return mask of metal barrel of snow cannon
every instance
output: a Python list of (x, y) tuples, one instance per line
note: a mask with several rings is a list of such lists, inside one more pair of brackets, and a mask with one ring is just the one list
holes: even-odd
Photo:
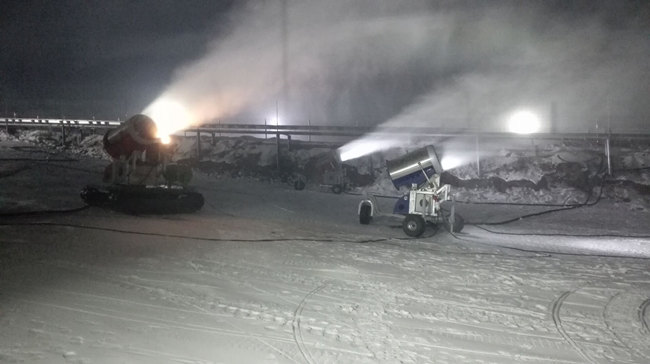
[(128, 157), (135, 151), (144, 151), (160, 144), (160, 140), (157, 136), (157, 128), (155, 122), (147, 116), (142, 114), (138, 114), (131, 117), (117, 128), (108, 131), (104, 136), (103, 142), (105, 151), (113, 158), (118, 159), (122, 156)]
[[(434, 147), (430, 145), (425, 147), (418, 149), (399, 158), (386, 161), (387, 169), (390, 177), (395, 187), (399, 189), (404, 186), (409, 188), (414, 184), (419, 186), (427, 182), (427, 176), (430, 177), (434, 174), (443, 172), (441, 164)], [(423, 170), (426, 175), (423, 174)]]

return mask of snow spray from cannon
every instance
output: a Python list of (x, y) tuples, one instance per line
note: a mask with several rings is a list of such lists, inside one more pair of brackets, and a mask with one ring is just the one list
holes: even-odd
[[(388, 107), (367, 107), (367, 104), (386, 105), (395, 103), (398, 98), (388, 89), (377, 87), (372, 94), (352, 92), (376, 84), (385, 84), (387, 74), (392, 81), (413, 85), (408, 78), (417, 73), (419, 80), (436, 66), (431, 62), (424, 62), (432, 49), (444, 44), (449, 35), (449, 17), (432, 10), (427, 0), (362, 0), (358, 1), (336, 0), (325, 1), (309, 0), (302, 1), (241, 2), (227, 16), (223, 32), (207, 45), (204, 55), (176, 69), (169, 85), (143, 112), (159, 122), (168, 134), (200, 123), (227, 118), (261, 121), (278, 108), (278, 119), (287, 124), (312, 123), (326, 124), (355, 120), (366, 125), (385, 118)], [(397, 87), (400, 91), (400, 98), (415, 98), (420, 91)], [(186, 112), (190, 117), (173, 117), (169, 125), (161, 119), (170, 114), (166, 109), (183, 116)]]

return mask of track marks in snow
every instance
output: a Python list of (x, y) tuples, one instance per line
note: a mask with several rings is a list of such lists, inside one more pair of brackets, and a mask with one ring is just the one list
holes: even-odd
[[(513, 259), (495, 269), (481, 258), (470, 258), (471, 268), (453, 271), (450, 266), (463, 263), (466, 259), (429, 259), (423, 253), (393, 252), (387, 255), (398, 261), (414, 260), (414, 264), (398, 265), (414, 274), (408, 285), (401, 287), (400, 272), (372, 274), (358, 269), (322, 269), (346, 252), (338, 248), (327, 250), (322, 261), (307, 252), (300, 246), (281, 267), (245, 262), (233, 264), (213, 258), (192, 260), (191, 288), (203, 274), (205, 279), (225, 279), (266, 297), (276, 297), (286, 303), (299, 304), (288, 321), (298, 355), (307, 362), (326, 362), (337, 354), (345, 353), (358, 358), (393, 359), (402, 355), (405, 362), (430, 361), (433, 357), (426, 354), (428, 350), (436, 351), (435, 358), (454, 358), (461, 361), (477, 357), (492, 357), (499, 361), (524, 360), (543, 362), (601, 362), (616, 358), (623, 362), (635, 363), (621, 350), (626, 349), (621, 340), (591, 341), (589, 334), (606, 335), (608, 330), (601, 318), (597, 323), (590, 317), (567, 315), (566, 301), (570, 299), (571, 311), (592, 311), (601, 316), (613, 291), (600, 289), (581, 289), (578, 300), (573, 300), (570, 294), (551, 303), (555, 308), (555, 321), (546, 324), (548, 301), (544, 298), (552, 295), (553, 287), (570, 285), (572, 278), (545, 274), (545, 279), (535, 279), (538, 269), (550, 269), (533, 261), (528, 262), (536, 269), (512, 273), (518, 262)], [(257, 307), (252, 303), (232, 301), (217, 304), (217, 310), (241, 319), (259, 319), (267, 316), (286, 318), (286, 313), (270, 307)], [(196, 295), (179, 289), (185, 282), (151, 279), (140, 277), (140, 283), (157, 286), (174, 283), (174, 291), (191, 296)], [(273, 322), (266, 326), (270, 330), (287, 330), (287, 322)], [(571, 341), (586, 355), (573, 358)], [(586, 336), (576, 335), (576, 325), (586, 328)], [(349, 297), (356, 296), (362, 299), (355, 305), (349, 304)], [(458, 342), (478, 350), (459, 350)], [(411, 307), (400, 308), (395, 302), (410, 302)], [(430, 327), (416, 327), (415, 322), (428, 322)], [(619, 335), (620, 329), (613, 326), (609, 335)], [(488, 274), (497, 285), (492, 285), (484, 280)], [(366, 316), (368, 312), (379, 313), (376, 319)], [(429, 307), (430, 312), (418, 311), (418, 307)], [(308, 291), (308, 286), (320, 288), (317, 292)], [(349, 247), (348, 254), (354, 254), (357, 247)], [(552, 335), (562, 329), (566, 336)], [(375, 329), (367, 331), (365, 321)], [(254, 282), (242, 278), (256, 276)], [(506, 293), (513, 294), (509, 299), (504, 299)], [(375, 265), (382, 259), (371, 259)], [(610, 309), (615, 308), (619, 303), (612, 303)], [(373, 301), (380, 305), (371, 308)], [(366, 347), (367, 353), (358, 352)], [(323, 282), (333, 282), (325, 287)]]
[(612, 288), (588, 285), (568, 291), (563, 292), (552, 303), (551, 314), (554, 325), (564, 340), (585, 360), (589, 363), (614, 362), (623, 363), (639, 363), (647, 360), (648, 352), (647, 337), (643, 338), (642, 329), (642, 323), (633, 321), (639, 314), (639, 310), (645, 300), (640, 294), (634, 291), (627, 291), (626, 284), (621, 283), (619, 288)]
[[(628, 362), (633, 363), (642, 362), (648, 359), (645, 351), (649, 347), (648, 343), (648, 339), (643, 332), (643, 325), (642, 321), (634, 322), (634, 318), (640, 314), (639, 309), (643, 304), (645, 298), (639, 294), (626, 291), (614, 291), (604, 307), (602, 314), (603, 321), (613, 337), (615, 338), (617, 343), (623, 347), (628, 355)], [(619, 361), (623, 361), (624, 356), (620, 355)]]
[(305, 344), (302, 332), (301, 325), (301, 320), (303, 311), (307, 301), (309, 297), (315, 294), (327, 285), (323, 284), (308, 293), (301, 301), (294, 312), (292, 327), (294, 341), (295, 341), (304, 359), (310, 364), (314, 362)]
[(648, 315), (648, 308), (650, 305), (650, 298), (642, 302), (638, 309), (638, 314), (639, 320), (642, 326), (642, 332), (646, 335), (650, 335), (650, 326), (649, 326), (647, 317)]
[(560, 334), (574, 349), (579, 355), (589, 363), (595, 363), (583, 350), (569, 335), (563, 326), (562, 321), (560, 315), (562, 306), (567, 297), (573, 292), (571, 291), (566, 291), (561, 294), (552, 304), (552, 318), (555, 326), (557, 330)]
[[(91, 271), (87, 274), (100, 280), (114, 284), (122, 288), (142, 292), (156, 301), (185, 306), (190, 309), (175, 309), (185, 316), (195, 317), (189, 321), (194, 322), (202, 321), (195, 316), (200, 312), (210, 316), (217, 316), (222, 320), (223, 324), (234, 328), (233, 332), (228, 331), (226, 336), (245, 338), (245, 328), (237, 329), (245, 319), (259, 329), (265, 329), (272, 337), (277, 336), (281, 337), (295, 325), (295, 311), (291, 313), (251, 302), (220, 302), (219, 287), (195, 283), (201, 276), (202, 266), (196, 263), (191, 264), (193, 273), (189, 276), (182, 275), (193, 280), (188, 282), (179, 281), (177, 274), (175, 279), (145, 277), (147, 271), (132, 272), (124, 271), (117, 277), (114, 273), (110, 276)], [(301, 314), (297, 320), (300, 326), (301, 348), (317, 347), (320, 354), (328, 356), (345, 355), (352, 355), (356, 357), (367, 357), (371, 355), (355, 349), (355, 339), (358, 335), (338, 324), (316, 319), (302, 315), (307, 300), (303, 292), (301, 298), (285, 300), (291, 303), (302, 302), (300, 309)], [(329, 307), (329, 303), (342, 300), (358, 288), (352, 287), (341, 287), (330, 292), (319, 294), (319, 303), (313, 306), (317, 313), (323, 311), (323, 303)], [(285, 349), (280, 348), (264, 339), (264, 335), (250, 337), (293, 361)], [(302, 290), (294, 288), (281, 294), (292, 297)], [(266, 279), (273, 280), (272, 275), (257, 283), (264, 288)], [(278, 342), (283, 345), (287, 343), (290, 337)], [(157, 305), (146, 305), (151, 308), (166, 307)], [(260, 278), (265, 276), (264, 272), (259, 272)], [(249, 272), (242, 276), (250, 277)], [(155, 276), (159, 272), (151, 271)], [(332, 345), (324, 344), (328, 340)], [(246, 295), (246, 289), (241, 292)], [(272, 297), (267, 291), (267, 297)], [(306, 340), (305, 332), (309, 334)], [(244, 284), (246, 282), (233, 282)]]
[[(262, 346), (298, 364), (287, 351), (278, 346), (290, 347), (293, 342), (289, 337), (280, 333), (264, 332), (260, 330), (249, 331), (248, 327), (244, 328), (234, 323), (231, 318), (219, 315), (187, 302), (186, 305), (193, 309), (176, 309), (158, 305), (147, 305), (143, 308), (138, 309), (139, 303), (125, 300), (116, 300), (108, 298), (108, 301), (115, 301), (116, 306), (109, 304), (99, 296), (58, 291), (65, 294), (54, 301), (64, 301), (60, 303), (52, 303), (52, 297), (46, 302), (42, 302), (35, 299), (22, 298), (21, 302), (36, 306), (42, 306), (47, 307), (49, 312), (70, 313), (79, 320), (89, 322), (93, 321), (114, 323), (119, 327), (131, 327), (130, 331), (162, 338), (173, 335), (200, 337), (205, 341), (206, 337), (213, 336), (216, 343), (223, 345), (224, 338), (229, 338), (239, 345), (249, 342), (258, 343), (257, 347), (253, 348), (257, 353)], [(112, 348), (118, 351), (132, 353), (147, 352), (147, 349), (129, 344), (122, 344)], [(171, 354), (161, 356), (165, 360), (192, 363), (210, 362), (207, 360), (197, 360)], [(73, 300), (69, 299), (69, 295), (78, 296)], [(153, 355), (155, 359), (161, 355)], [(224, 327), (229, 325), (232, 329)], [(99, 344), (100, 348), (106, 346)]]

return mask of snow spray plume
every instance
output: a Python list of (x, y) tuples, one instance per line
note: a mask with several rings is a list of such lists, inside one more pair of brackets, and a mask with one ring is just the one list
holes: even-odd
[[(233, 16), (234, 26), (228, 34), (212, 44), (204, 57), (178, 70), (172, 82), (162, 95), (145, 110), (145, 114), (154, 114), (156, 110), (172, 108), (179, 117), (174, 118), (173, 126), (161, 127), (167, 132), (181, 129), (191, 124), (227, 117), (246, 117), (261, 121), (270, 115), (275, 116), (277, 104), (281, 122), (322, 123), (360, 121), (365, 123), (394, 114), (394, 110), (412, 102), (411, 98), (423, 91), (422, 76), (413, 81), (412, 70), (431, 69), (430, 52), (433, 44), (442, 44), (448, 36), (441, 30), (450, 28), (443, 17), (431, 11), (429, 1), (361, 0), (352, 2), (345, 0), (322, 1), (318, 0), (300, 1), (286, 0), (285, 8), (282, 1), (250, 2)], [(408, 77), (406, 88), (398, 82)]]
[[(433, 62), (443, 62), (440, 67), (452, 70), (449, 77), (436, 79), (432, 88), (398, 114), (390, 118), (380, 126), (393, 128), (420, 127), (439, 128), (441, 132), (463, 129), (475, 132), (504, 131), (505, 117), (516, 109), (526, 108), (540, 116), (543, 132), (604, 132), (609, 128), (621, 132), (634, 132), (647, 128), (650, 107), (646, 99), (650, 91), (650, 44), (647, 40), (650, 27), (646, 18), (650, 5), (639, 5), (624, 1), (619, 3), (598, 1), (590, 3), (591, 12), (579, 11), (562, 11), (547, 5), (524, 2), (520, 5), (489, 6), (472, 13), (462, 13), (462, 9), (450, 10), (452, 20), (440, 31), (450, 35), (444, 49), (448, 57), (436, 58)], [(375, 132), (340, 148), (341, 158), (352, 158), (405, 143)], [(444, 62), (456, 63), (455, 69)]]

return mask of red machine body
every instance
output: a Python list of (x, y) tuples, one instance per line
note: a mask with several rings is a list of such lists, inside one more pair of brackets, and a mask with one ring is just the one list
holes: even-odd
[(155, 122), (146, 115), (139, 114), (130, 118), (119, 127), (104, 134), (103, 143), (105, 151), (113, 158), (113, 162), (105, 168), (104, 177), (105, 186), (86, 186), (81, 193), (82, 199), (90, 205), (106, 207), (134, 214), (144, 213), (148, 214), (185, 213), (197, 211), (203, 206), (204, 200), (202, 195), (188, 186), (192, 173), (190, 166), (171, 163), (173, 146), (164, 144), (157, 136), (157, 128)]
[(121, 157), (130, 157), (135, 151), (142, 152), (148, 151), (157, 152), (160, 150), (160, 140), (157, 136), (157, 128), (155, 122), (146, 115), (139, 114), (130, 118), (119, 127), (109, 131), (105, 134), (103, 142), (105, 151), (114, 159), (118, 159)]

